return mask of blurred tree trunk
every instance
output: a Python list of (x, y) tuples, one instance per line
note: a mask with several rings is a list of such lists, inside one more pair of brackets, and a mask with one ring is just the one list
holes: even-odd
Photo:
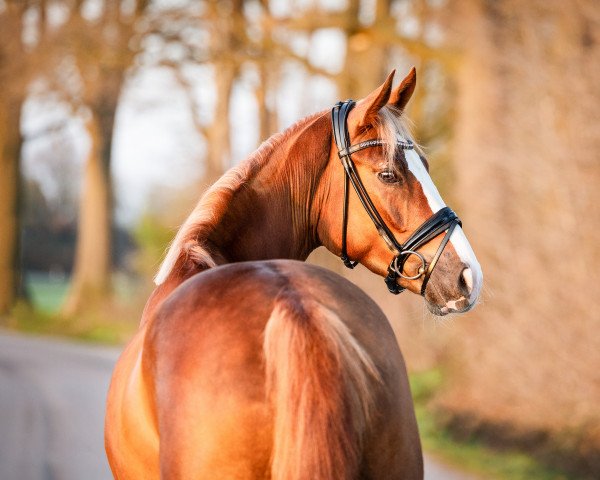
[[(268, 97), (268, 93), (275, 90), (276, 80), (278, 73), (278, 67), (268, 60), (266, 55), (257, 62), (257, 66), (259, 75), (259, 81), (255, 93), (258, 106), (259, 124), (259, 142), (264, 141), (278, 130), (278, 120), (276, 110), (273, 106), (269, 104)], [(265, 31), (265, 36), (271, 34)]]
[(261, 62), (258, 66), (259, 74), (259, 81), (256, 89), (255, 90), (255, 95), (258, 106), (259, 134), (259, 142), (268, 138), (271, 132), (270, 129), (270, 112), (267, 104), (268, 76), (265, 65)]
[(210, 50), (213, 57), (214, 79), (214, 86), (216, 99), (213, 117), (211, 125), (204, 129), (207, 146), (205, 161), (204, 183), (211, 184), (217, 180), (229, 166), (231, 149), (230, 112), (231, 96), (234, 84), (239, 72), (242, 55), (239, 57), (239, 51), (245, 44), (245, 21), (243, 9), (244, 0), (234, 0), (228, 3), (215, 1), (208, 2), (209, 9), (208, 16), (211, 23), (211, 39)]
[(255, 90), (255, 95), (258, 106), (259, 126), (259, 143), (264, 141), (279, 130), (277, 110), (276, 103), (273, 98), (269, 98), (269, 93), (276, 91), (279, 79), (281, 64), (281, 60), (276, 53), (277, 44), (273, 38), (273, 19), (271, 15), (269, 1), (262, 0), (262, 15), (260, 21), (262, 28), (262, 35), (257, 49), (260, 52), (255, 62), (258, 73), (258, 83)]
[[(351, 0), (345, 12), (344, 28), (347, 39), (347, 45), (345, 61), (343, 72), (338, 78), (338, 89), (340, 93), (340, 98), (360, 98), (368, 94), (381, 83), (389, 73), (388, 66), (389, 53), (392, 42), (379, 32), (386, 28), (389, 22), (395, 23), (395, 19), (390, 16), (390, 0), (377, 0), (375, 7), (375, 16), (372, 23), (368, 26), (361, 23), (360, 16), (361, 2), (357, 0)], [(365, 68), (366, 64), (370, 68)]]
[(59, 47), (68, 49), (64, 53), (72, 53), (75, 57), (83, 84), (83, 100), (91, 116), (87, 125), (91, 143), (86, 165), (79, 209), (78, 232), (75, 260), (70, 289), (62, 309), (64, 315), (74, 315), (82, 310), (96, 308), (111, 295), (113, 196), (111, 177), (112, 144), (116, 112), (126, 73), (133, 61), (141, 37), (136, 33), (135, 24), (142, 18), (150, 2), (143, 0), (134, 1), (135, 8), (128, 14), (124, 13), (121, 0), (107, 0), (101, 17), (95, 21), (89, 21), (83, 13), (83, 3), (77, 1), (69, 21), (65, 26), (63, 44)]
[(215, 72), (215, 89), (216, 101), (213, 120), (212, 124), (206, 129), (206, 138), (207, 146), (205, 164), (204, 183), (211, 184), (218, 179), (229, 166), (231, 149), (230, 117), (229, 116), (231, 95), (235, 79), (237, 75), (237, 66), (229, 58), (214, 62)]
[(64, 315), (72, 315), (86, 308), (96, 306), (111, 294), (113, 194), (110, 170), (111, 166), (112, 145), (116, 112), (124, 77), (124, 71), (116, 70), (104, 73), (101, 83), (102, 87), (96, 101), (91, 104), (91, 118), (88, 122), (87, 128), (91, 143), (90, 149), (86, 163), (79, 209), (78, 232), (75, 260), (70, 289), (62, 310)]
[(20, 127), (21, 99), (13, 97), (9, 98), (0, 97), (0, 315), (7, 313), (15, 301), (19, 293), (20, 275), (19, 246), (20, 231), (19, 224), (20, 198), (20, 157), (22, 142)]
[(22, 31), (26, 5), (12, 0), (6, 2), (0, 12), (0, 315), (7, 314), (21, 292), (20, 251), (20, 187), (21, 183), (20, 166), (20, 159), (23, 140), (20, 127), (21, 111), (27, 84), (27, 56), (22, 43)]

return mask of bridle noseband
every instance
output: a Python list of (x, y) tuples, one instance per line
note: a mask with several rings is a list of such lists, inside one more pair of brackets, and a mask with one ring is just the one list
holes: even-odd
[[(350, 181), (365, 210), (374, 224), (379, 234), (390, 249), (396, 253), (389, 264), (385, 282), (389, 291), (394, 294), (398, 294), (406, 289), (397, 283), (398, 276), (407, 280), (415, 280), (424, 276), (420, 294), (424, 295), (427, 283), (456, 226), (461, 224), (460, 219), (449, 207), (445, 207), (435, 213), (415, 230), (405, 243), (401, 244), (397, 240), (380, 215), (367, 192), (359, 176), (351, 157), (353, 153), (367, 148), (385, 145), (384, 141), (380, 139), (371, 139), (351, 146), (347, 124), (347, 120), (350, 110), (356, 105), (352, 99), (344, 102), (339, 102), (332, 108), (332, 125), (338, 153), (345, 171), (341, 257), (346, 267), (353, 269), (359, 262), (350, 260), (347, 251), (347, 228), (349, 191), (348, 186)], [(445, 231), (447, 231), (436, 253), (428, 265), (423, 255), (416, 250)], [(413, 254), (421, 260), (421, 266), (415, 275), (411, 276), (403, 274), (403, 269), (407, 259)], [(414, 149), (414, 144), (410, 141), (397, 140), (397, 147), (406, 150)]]

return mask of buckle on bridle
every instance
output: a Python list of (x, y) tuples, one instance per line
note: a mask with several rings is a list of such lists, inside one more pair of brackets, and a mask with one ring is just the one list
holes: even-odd
[[(397, 281), (398, 277), (408, 280), (415, 280), (427, 274), (427, 263), (422, 253), (413, 250), (407, 249), (402, 251), (396, 256), (392, 260), (388, 268), (387, 276), (384, 279), (389, 292), (396, 295), (404, 291), (406, 288), (401, 286)], [(406, 261), (410, 255), (415, 255), (420, 259), (421, 265), (415, 275), (411, 276), (405, 275), (403, 272), (403, 268)]]
[(386, 285), (390, 293), (397, 295), (405, 290), (405, 287), (400, 286), (397, 282), (398, 274), (393, 270), (392, 270), (390, 265), (387, 275), (384, 279)]

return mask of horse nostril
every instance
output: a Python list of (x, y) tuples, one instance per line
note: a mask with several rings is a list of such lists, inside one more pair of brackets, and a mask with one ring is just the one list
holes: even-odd
[(472, 270), (468, 267), (462, 270), (459, 281), (459, 286), (462, 292), (466, 297), (470, 296), (473, 289), (473, 277)]

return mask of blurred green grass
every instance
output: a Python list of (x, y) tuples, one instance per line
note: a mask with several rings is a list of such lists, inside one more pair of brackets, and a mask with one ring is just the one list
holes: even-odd
[(447, 463), (486, 479), (503, 480), (578, 480), (579, 478), (556, 470), (540, 463), (531, 457), (518, 451), (509, 449), (500, 451), (487, 446), (476, 438), (472, 438), (467, 441), (459, 441), (446, 429), (440, 427), (430, 403), (436, 392), (443, 387), (443, 373), (438, 368), (426, 371), (410, 374), (410, 381), (415, 406), (415, 410), (421, 438), (424, 450)]
[(26, 286), (33, 308), (37, 311), (47, 314), (53, 314), (58, 312), (63, 301), (67, 293), (69, 285), (69, 278), (65, 276), (50, 275), (45, 273), (37, 272), (28, 272), (26, 276)]
[(78, 340), (107, 344), (121, 344), (127, 341), (137, 328), (142, 307), (136, 302), (134, 292), (136, 288), (135, 282), (126, 276), (117, 274), (114, 278), (114, 295), (102, 310), (88, 311), (73, 317), (65, 317), (59, 313), (69, 288), (69, 278), (65, 276), (50, 275), (39, 272), (28, 272), (26, 279), (26, 287), (29, 301), (20, 301), (13, 309), (6, 324), (8, 328), (26, 333), (68, 337)]
[[(42, 272), (28, 272), (26, 276), (26, 286), (31, 306), (35, 311), (52, 315), (59, 312), (67, 294), (70, 280), (68, 276), (47, 274)], [(126, 275), (117, 273), (113, 277), (114, 298), (119, 301), (126, 301), (132, 298), (135, 294), (135, 282), (130, 279)]]

